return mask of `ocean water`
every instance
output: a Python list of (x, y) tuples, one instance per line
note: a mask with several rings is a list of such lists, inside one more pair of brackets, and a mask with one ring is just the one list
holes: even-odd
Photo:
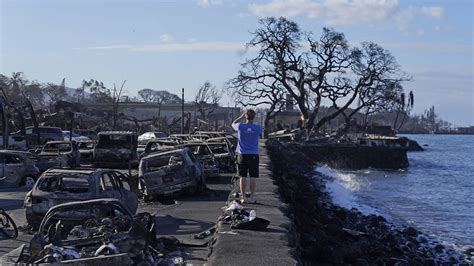
[(406, 135), (410, 138), (415, 140), (425, 148), (424, 152), (408, 152), (410, 167), (406, 170), (384, 171), (372, 169), (353, 171), (345, 171), (332, 169), (324, 166), (317, 167), (316, 171), (330, 177), (325, 186), (332, 196), (334, 203), (350, 209), (354, 207), (365, 213), (375, 213), (384, 216), (392, 222), (413, 226), (418, 229), (445, 243), (460, 247), (474, 246), (474, 136), (460, 135)]

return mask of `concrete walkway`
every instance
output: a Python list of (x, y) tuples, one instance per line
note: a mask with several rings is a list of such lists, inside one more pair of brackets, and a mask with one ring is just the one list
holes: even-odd
[[(270, 163), (265, 146), (264, 142), (260, 142), (260, 176), (257, 180), (257, 204), (244, 204), (246, 210), (255, 210), (258, 218), (259, 217), (269, 220), (270, 224), (266, 231), (255, 231), (231, 229), (229, 225), (220, 223), (219, 222), (212, 253), (209, 259), (208, 263), (212, 265), (295, 265), (297, 262), (292, 255), (292, 249), (290, 246), (289, 231), (291, 224), (290, 219), (283, 214), (282, 209), (285, 207), (277, 195), (277, 187), (273, 182), (269, 168)], [(232, 194), (239, 190), (238, 182), (235, 182), (234, 189), (228, 199), (233, 200)], [(234, 233), (229, 234), (230, 230)]]

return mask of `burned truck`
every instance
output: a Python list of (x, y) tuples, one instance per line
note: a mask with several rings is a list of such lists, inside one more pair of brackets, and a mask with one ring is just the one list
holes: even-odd
[(52, 207), (59, 204), (76, 201), (82, 201), (100, 198), (115, 198), (124, 204), (133, 214), (137, 211), (138, 201), (137, 195), (133, 192), (126, 176), (118, 171), (106, 169), (50, 169), (42, 174), (38, 179), (33, 188), (25, 197), (24, 205), (26, 212), (26, 218), (29, 224), (35, 227), (39, 224), (48, 210)]
[(205, 186), (205, 180), (201, 166), (189, 149), (185, 148), (160, 153), (152, 154), (141, 159), (139, 167), (139, 189), (146, 200), (154, 196), (163, 195), (168, 195), (185, 190), (192, 194), (198, 193), (204, 190)]
[(56, 166), (63, 167), (68, 166), (72, 168), (80, 165), (80, 153), (78, 148), (76, 142), (64, 141), (48, 141), (43, 147), (39, 155), (42, 159), (46, 160), (50, 163), (50, 167), (58, 167)]
[(99, 132), (97, 142), (94, 147), (93, 154), (94, 166), (97, 167), (126, 168), (138, 164), (137, 145), (137, 135), (135, 132), (125, 131), (105, 131), (103, 132)]

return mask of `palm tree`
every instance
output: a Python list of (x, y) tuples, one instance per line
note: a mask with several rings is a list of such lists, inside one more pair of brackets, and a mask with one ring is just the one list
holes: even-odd
[[(408, 102), (406, 105), (406, 97), (405, 93), (401, 93), (400, 96), (399, 103), (399, 107), (397, 111), (397, 113), (394, 124), (394, 128), (396, 131), (400, 130), (404, 123), (409, 113), (412, 109), (414, 105), (414, 95), (412, 91), (410, 91), (409, 94), (408, 98)], [(403, 117), (401, 122), (397, 128), (396, 124), (397, 126), (398, 118), (400, 113), (402, 113)]]

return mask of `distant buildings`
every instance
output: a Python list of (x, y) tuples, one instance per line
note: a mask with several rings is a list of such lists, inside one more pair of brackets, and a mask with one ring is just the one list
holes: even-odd
[(456, 131), (457, 131), (458, 134), (468, 134), (473, 135), (474, 133), (474, 126), (469, 126), (471, 127), (458, 127)]
[[(117, 111), (117, 115), (120, 120), (120, 126), (133, 128), (136, 122), (140, 122), (149, 121), (148, 125), (154, 130), (159, 128), (164, 131), (168, 130), (175, 133), (181, 126), (182, 104), (165, 104), (159, 105), (154, 103), (136, 102), (120, 102)], [(202, 129), (224, 129), (229, 128), (232, 120), (240, 114), (240, 108), (209, 105), (199, 106), (194, 103), (185, 103), (184, 108), (185, 126), (187, 131), (195, 128)], [(75, 112), (81, 113), (83, 117), (91, 118), (96, 117), (96, 121), (102, 119), (110, 117), (113, 115), (112, 103), (94, 103), (90, 102), (80, 103), (71, 103), (59, 102), (55, 107), (54, 112), (63, 113), (65, 109), (71, 109)], [(86, 127), (86, 125), (81, 125), (81, 127)]]

